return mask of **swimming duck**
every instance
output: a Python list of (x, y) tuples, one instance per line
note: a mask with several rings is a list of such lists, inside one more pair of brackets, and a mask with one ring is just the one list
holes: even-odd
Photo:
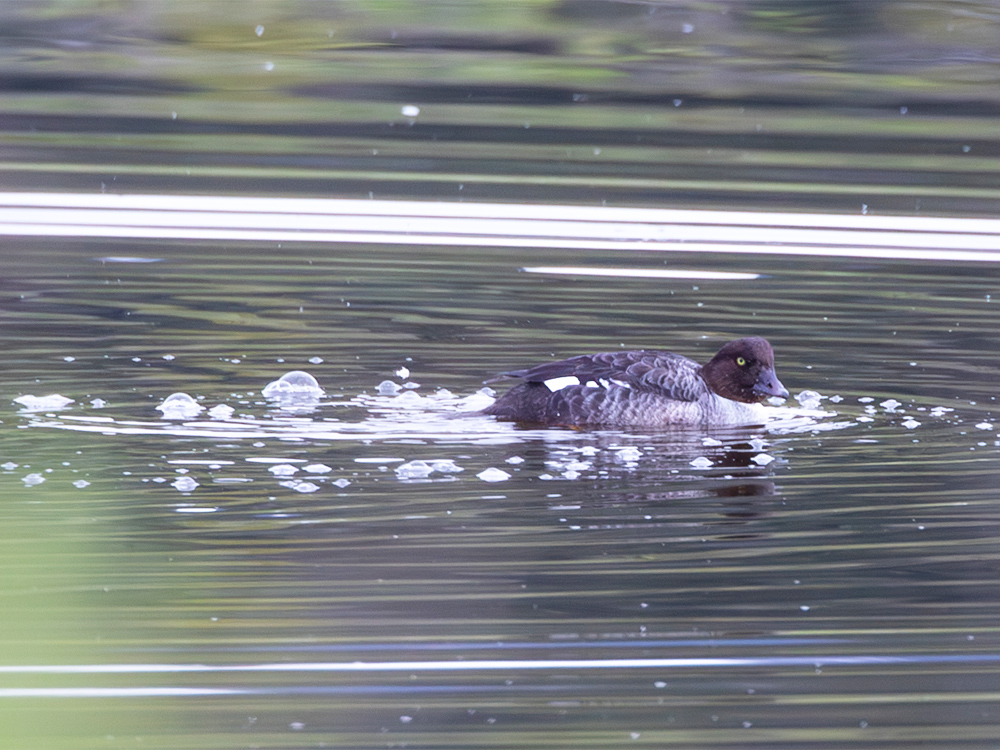
[(664, 351), (623, 351), (584, 355), (501, 374), (522, 381), (481, 412), (502, 419), (528, 423), (569, 426), (599, 425), (660, 428), (671, 426), (726, 426), (760, 424), (767, 420), (758, 404), (771, 396), (787, 398), (788, 392), (776, 376), (772, 346), (761, 337), (746, 337), (726, 343), (709, 362), (702, 366), (684, 356)]

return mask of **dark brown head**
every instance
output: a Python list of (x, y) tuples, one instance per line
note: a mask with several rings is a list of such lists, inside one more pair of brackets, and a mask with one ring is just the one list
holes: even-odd
[(747, 403), (758, 403), (772, 396), (787, 398), (788, 392), (777, 378), (774, 368), (773, 350), (765, 339), (758, 337), (749, 337), (732, 341), (723, 346), (711, 361), (701, 367), (701, 375), (712, 390), (720, 396), (736, 401)]

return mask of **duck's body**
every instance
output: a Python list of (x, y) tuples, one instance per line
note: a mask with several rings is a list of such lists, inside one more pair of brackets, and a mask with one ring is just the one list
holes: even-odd
[(482, 412), (503, 419), (537, 424), (576, 426), (595, 425), (662, 428), (672, 426), (713, 426), (759, 424), (765, 421), (760, 402), (771, 396), (786, 398), (788, 393), (775, 375), (772, 348), (763, 338), (751, 337), (729, 342), (704, 366), (678, 354), (660, 351), (624, 351), (579, 356), (504, 374), (522, 381)]

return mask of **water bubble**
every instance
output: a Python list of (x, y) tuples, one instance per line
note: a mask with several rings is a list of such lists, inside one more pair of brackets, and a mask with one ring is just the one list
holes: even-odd
[(299, 370), (294, 370), (282, 375), (278, 380), (270, 382), (262, 389), (261, 393), (265, 398), (277, 401), (283, 406), (314, 406), (325, 393), (313, 376), (307, 372)]
[(191, 492), (199, 486), (199, 483), (189, 476), (180, 476), (171, 485), (180, 492), (187, 493)]
[(12, 400), (23, 407), (22, 411), (44, 411), (61, 409), (75, 401), (72, 399), (56, 394), (38, 397), (28, 394)]
[(223, 404), (219, 404), (208, 410), (207, 415), (213, 419), (228, 419), (234, 414), (235, 410), (233, 407)]
[(628, 446), (617, 449), (615, 452), (615, 460), (620, 462), (631, 463), (637, 462), (642, 456), (642, 452), (637, 448), (633, 446)]
[(702, 456), (703, 457), (698, 457), (691, 461), (690, 464), (693, 468), (700, 469), (707, 469), (715, 463), (706, 457)]
[(400, 479), (415, 479), (428, 477), (434, 470), (428, 463), (421, 460), (414, 460), (405, 463), (395, 468), (395, 472)]
[(476, 475), (481, 480), (487, 482), (497, 482), (504, 481), (510, 478), (512, 474), (497, 468), (493, 467), (486, 469)]
[(282, 482), (278, 485), (289, 488), (301, 493), (311, 493), (320, 489), (320, 487), (314, 483), (302, 480), (295, 479)]
[(400, 385), (390, 380), (383, 380), (376, 388), (378, 395), (389, 396), (397, 395), (402, 389)]
[(161, 411), (164, 419), (184, 419), (191, 418), (197, 415), (206, 408), (197, 403), (195, 399), (186, 393), (178, 392), (168, 396), (155, 409)]
[(317, 474), (328, 473), (332, 471), (332, 468), (324, 464), (310, 464), (304, 467), (303, 466), (303, 471), (310, 473)]
[(823, 397), (818, 392), (810, 390), (804, 390), (794, 397), (796, 401), (798, 401), (801, 407), (807, 409), (816, 409), (820, 407), (820, 403)]
[(395, 472), (398, 478), (406, 480), (409, 479), (419, 479), (429, 477), (433, 472), (448, 473), (456, 473), (465, 470), (450, 459), (441, 459), (429, 461), (417, 460), (407, 462), (395, 468)]
[(420, 395), (412, 391), (406, 391), (397, 396), (393, 405), (402, 408), (421, 408), (423, 399)]

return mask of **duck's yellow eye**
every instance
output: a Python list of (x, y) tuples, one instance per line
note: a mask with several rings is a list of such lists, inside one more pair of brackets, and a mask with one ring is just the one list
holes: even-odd
[(736, 357), (736, 362), (738, 366), (742, 367), (746, 365), (746, 361), (744, 357), (740, 356)]

